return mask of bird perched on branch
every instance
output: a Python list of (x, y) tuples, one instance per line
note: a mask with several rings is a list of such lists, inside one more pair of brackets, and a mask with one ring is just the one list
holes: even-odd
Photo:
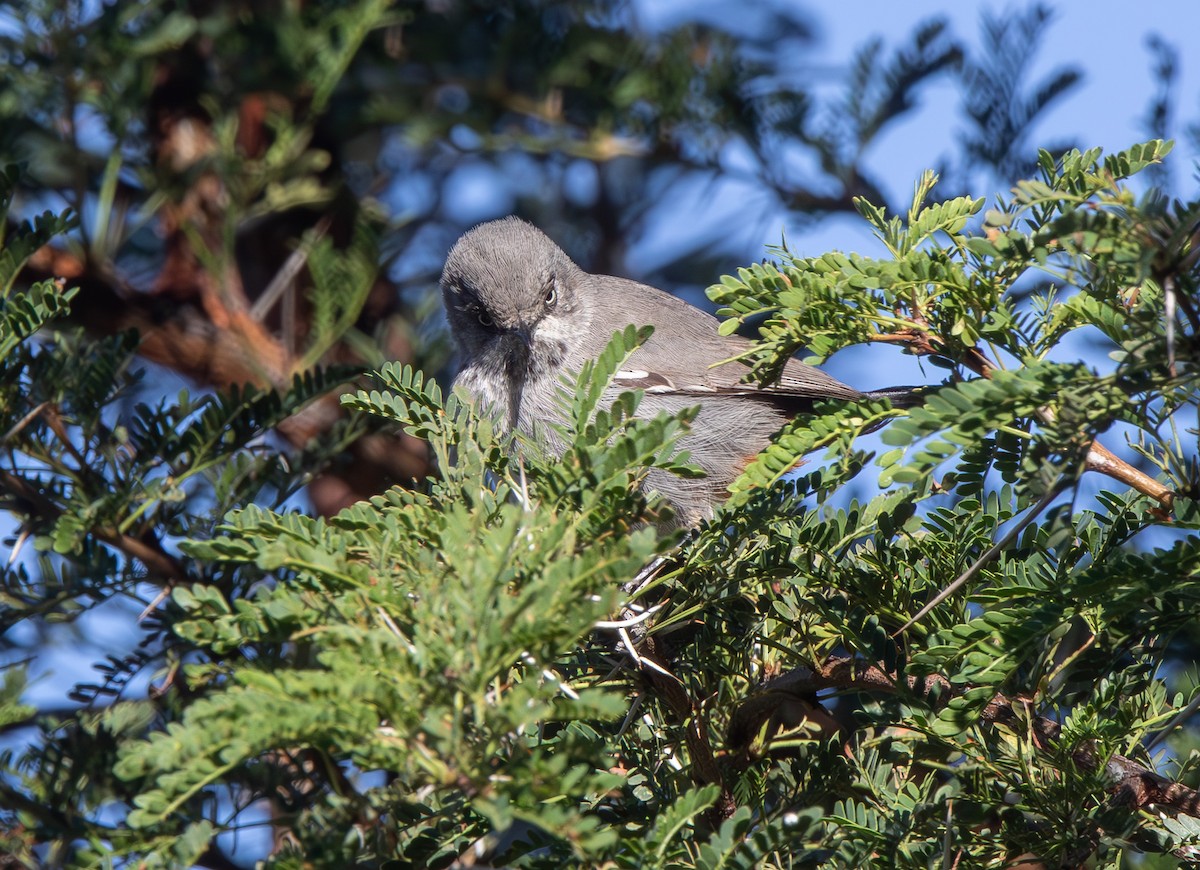
[(690, 431), (678, 442), (707, 476), (688, 480), (659, 470), (648, 474), (647, 485), (673, 503), (679, 524), (693, 527), (709, 517), (728, 494), (728, 487), (789, 418), (810, 411), (819, 400), (885, 397), (909, 405), (915, 397), (910, 387), (864, 393), (811, 366), (790, 359), (776, 382), (765, 387), (744, 381), (749, 368), (729, 358), (743, 354), (749, 343), (745, 338), (718, 334), (718, 319), (658, 289), (626, 279), (586, 273), (540, 230), (516, 217), (479, 225), (459, 238), (449, 253), (440, 282), (448, 321), (463, 361), (457, 382), (513, 429), (547, 440), (547, 424), (562, 419), (555, 395), (563, 376), (576, 374), (586, 361), (599, 357), (614, 334), (629, 325), (654, 327), (654, 332), (613, 378), (611, 399), (624, 390), (644, 390), (639, 416), (649, 416), (700, 406)]

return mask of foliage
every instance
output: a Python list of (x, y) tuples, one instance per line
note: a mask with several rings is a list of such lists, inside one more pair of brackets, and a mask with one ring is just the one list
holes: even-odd
[[(0, 590), (0, 853), (14, 866), (363, 866), (686, 867), (1116, 865), (1139, 856), (1194, 859), (1200, 838), (1194, 727), (1187, 715), (1198, 631), (1196, 218), (1200, 205), (1132, 192), (1131, 177), (1161, 171), (1171, 147), (1158, 139), (1116, 154), (1030, 152), (1030, 127), (1077, 79), (1062, 69), (1032, 88), (1019, 86), (1046, 12), (988, 19), (984, 52), (970, 53), (936, 20), (890, 50), (867, 44), (834, 96), (782, 77), (780, 54), (810, 40), (803, 16), (773, 11), (756, 37), (694, 23), (641, 34), (628, 7), (604, 3), (390, 4), (386, 2), (61, 4), (23, 3), (22, 26), (1, 33), (0, 152), (26, 162), (0, 175), (0, 492), (12, 548)], [(744, 149), (760, 190), (796, 213), (856, 212), (877, 235), (883, 253), (797, 257), (785, 248), (708, 290), (731, 330), (762, 327), (747, 361), (766, 380), (797, 350), (819, 362), (852, 344), (919, 355), (933, 370), (923, 406), (901, 411), (882, 399), (827, 405), (787, 428), (745, 472), (717, 520), (689, 533), (673, 531), (668, 507), (637, 486), (649, 468), (696, 474), (676, 445), (692, 417), (639, 419), (637, 392), (602, 406), (603, 388), (647, 332), (618, 333), (600, 359), (562, 385), (561, 458), (497, 428), (437, 382), (444, 355), (429, 326), (404, 325), (419, 360), (392, 362), (371, 301), (398, 256), (413, 287), (428, 287), (420, 241), (454, 234), (452, 182), (463, 167), (502, 171), (526, 216), (558, 221), (576, 251), (604, 265), (666, 191), (721, 176), (729, 147)], [(957, 75), (967, 98), (966, 159), (1023, 181), (996, 202), (955, 194), (973, 173), (919, 179), (909, 207), (895, 214), (861, 157), (940, 77)], [(315, 482), (363, 474), (379, 494), (327, 515), (309, 508)], [(383, 487), (378, 456), (425, 453), (435, 461), (407, 486)], [(237, 375), (172, 354), (196, 334), (223, 348)], [(372, 385), (331, 400), (359, 368), (329, 366), (347, 358), (379, 368)], [(49, 689), (76, 676), (49, 652), (96, 663), (64, 701)], [(582, 165), (598, 177), (594, 198), (573, 194), (560, 179)], [(682, 276), (716, 275), (708, 259), (676, 252)], [(148, 357), (196, 380), (185, 389), (144, 364)], [(397, 135), (365, 160), (363, 144), (387, 124)], [(815, 170), (803, 180), (785, 171), (797, 150)], [(1099, 457), (1097, 436), (1140, 470)], [(1169, 757), (1146, 747), (1155, 733), (1170, 741)], [(425, 200), (380, 191), (431, 188)], [(414, 320), (427, 302), (386, 314)], [(385, 448), (361, 449), (386, 428)]]
[[(862, 153), (917, 104), (922, 89), (959, 69), (964, 50), (943, 21), (931, 21), (879, 61), (864, 50), (852, 85), (832, 97), (780, 73), (794, 60), (780, 40), (808, 49), (814, 38), (803, 8), (771, 10), (752, 32), (689, 20), (653, 33), (641, 26), (636, 6), (589, 0), (416, 4), (382, 0), (323, 0), (302, 4), (149, 0), (135, 4), (29, 0), (0, 8), (0, 164), (22, 163), (13, 216), (25, 218), (53, 203), (66, 203), (80, 219), (73, 231), (27, 263), (26, 282), (70, 277), (84, 289), (69, 311), (70, 320), (97, 336), (140, 333), (139, 356), (205, 387), (283, 387), (314, 365), (336, 362), (371, 367), (396, 358), (435, 373), (446, 363), (449, 349), (428, 292), (452, 238), (481, 216), (456, 194), (471, 177), (488, 182), (501, 210), (520, 210), (540, 223), (563, 226), (572, 254), (604, 271), (617, 271), (621, 252), (655, 206), (726, 174), (722, 153), (744, 147), (776, 205), (799, 215), (852, 211), (854, 194), (880, 195)], [(428, 471), (420, 443), (373, 434), (356, 441), (308, 494), (323, 515)], [(280, 431), (297, 446), (339, 415), (332, 395), (303, 423)], [(716, 271), (683, 247), (670, 253), (672, 269), (698, 285)], [(787, 177), (773, 169), (797, 145), (822, 169), (817, 177)], [(169, 400), (174, 385), (147, 400)]]
[[(103, 683), (78, 689), (88, 706), (63, 716), (5, 779), (9, 848), (18, 855), (40, 842), (77, 864), (123, 855), (173, 867), (204, 860), (218, 831), (266, 823), (289, 831), (271, 865), (349, 866), (386, 860), (441, 867), (476, 849), (515, 866), (785, 866), (879, 861), (909, 867), (946, 859), (996, 867), (1022, 853), (1058, 863), (1116, 862), (1130, 849), (1176, 852), (1196, 842), (1186, 814), (1166, 823), (1112, 797), (1114, 764), (1154, 769), (1141, 743), (1185, 704), (1158, 673), (1173, 638), (1194, 630), (1200, 563), (1189, 437), (1171, 424), (1198, 407), (1191, 323), (1179, 323), (1172, 374), (1161, 313), (1164, 280), (1192, 293), (1195, 273), (1168, 270), (1170, 249), (1142, 241), (1192, 219), (1133, 201), (1121, 181), (1168, 151), (1156, 141), (1107, 158), (1072, 151), (991, 210), (977, 233), (966, 228), (983, 203), (961, 199), (925, 206), (934, 179), (923, 179), (906, 220), (862, 204), (889, 255), (884, 260), (842, 253), (759, 264), (711, 289), (732, 319), (769, 313), (753, 360), (766, 376), (805, 338), (816, 353), (900, 334), (956, 375), (905, 415), (877, 402), (830, 408), (785, 432), (748, 472), (722, 516), (683, 541), (656, 532), (663, 508), (635, 485), (649, 467), (693, 473), (673, 446), (689, 419), (638, 419), (636, 392), (598, 408), (602, 387), (647, 333), (616, 334), (608, 352), (564, 387), (561, 459), (504, 433), (409, 365), (388, 364), (378, 385), (343, 402), (430, 442), (441, 473), (415, 490), (394, 489), (326, 520), (233, 501), (249, 479), (279, 507), (300, 480), (278, 453), (245, 444), (323, 386), (301, 381), (287, 397), (243, 395), (136, 410), (116, 452), (73, 456), (74, 444), (107, 445), (103, 408), (127, 381), (128, 343), (97, 347), (85, 383), (46, 374), (80, 349), (69, 338), (16, 336), (5, 366), (9, 475), (36, 482), (43, 509), (17, 508), (47, 570), (34, 582), (18, 567), (5, 579), (10, 619), (70, 611), (72, 601), (145, 587), (143, 570), (168, 570), (169, 599), (152, 602), (144, 653), (107, 667)], [(1090, 438), (1119, 420), (1175, 492), (1172, 546), (1136, 546), (1167, 514), (1135, 491), (1103, 490), (1086, 506), (1032, 507), (1043, 495), (1076, 492)], [(836, 495), (871, 466), (854, 434), (895, 416), (884, 438), (897, 447), (877, 459), (883, 491), (847, 505)], [(908, 617), (988, 550), (1006, 523), (1032, 510), (1031, 522), (955, 594), (910, 627)], [(1105, 336), (1117, 359), (1108, 374), (1050, 357), (1078, 329)], [(727, 752), (693, 738), (661, 684), (639, 674), (655, 667), (670, 673)], [(779, 480), (781, 468), (824, 446), (832, 461), (797, 479)], [(6, 671), (4, 719), (20, 722), (21, 669)], [(45, 287), (14, 295), (36, 318), (50, 315)], [(150, 698), (120, 693), (138, 671), (158, 672)], [(1008, 368), (969, 376), (981, 346)], [(1054, 289), (1025, 290), (1031, 270), (1053, 275)], [(612, 614), (643, 614), (614, 636)], [(627, 658), (630, 629), (647, 658)], [(115, 822), (101, 809), (116, 800), (126, 807)]]
[[(140, 734), (156, 719), (158, 705), (149, 699), (115, 701), (130, 683), (157, 669), (178, 667), (177, 651), (160, 642), (166, 626), (156, 611), (161, 588), (186, 587), (207, 577), (235, 595), (236, 581), (182, 558), (175, 542), (191, 534), (209, 534), (214, 519), (250, 498), (275, 507), (283, 505), (362, 430), (361, 423), (347, 420), (301, 451), (286, 457), (264, 436), (345, 375), (334, 369), (297, 376), (291, 389), (280, 393), (249, 388), (194, 398), (182, 390), (173, 400), (151, 405), (136, 400), (142, 371), (133, 365), (138, 340), (131, 333), (96, 342), (71, 332), (34, 333), (65, 312), (76, 292), (45, 281), (5, 294), (0, 329), (0, 420), (5, 452), (0, 474), (7, 511), (17, 522), (13, 549), (4, 573), (0, 626), (5, 632), (25, 627), (71, 623), (106, 601), (134, 601), (144, 612), (142, 643), (130, 655), (98, 664), (100, 682), (77, 685), (71, 697), (85, 706), (48, 729), (58, 738), (28, 754), (18, 768), (9, 749), (3, 757), (7, 777), (0, 785), (0, 803), (10, 813), (33, 810), (37, 825), (7, 817), (5, 852), (29, 856), (28, 843), (73, 839), (76, 811), (88, 816), (113, 797), (112, 764), (117, 740)], [(48, 215), (15, 227), (4, 248), (13, 271), (47, 238), (70, 227), (73, 217)], [(4, 667), (5, 704), (0, 715), (7, 729), (27, 726), (38, 710), (17, 704), (26, 677), (18, 662)], [(0, 179), (0, 202), (9, 203), (16, 174), (12, 168)], [(211, 826), (200, 825), (179, 843), (205, 843)], [(180, 863), (191, 853), (163, 845)], [(50, 779), (38, 779), (36, 771), (56, 771)], [(28, 545), (37, 556), (22, 558)]]

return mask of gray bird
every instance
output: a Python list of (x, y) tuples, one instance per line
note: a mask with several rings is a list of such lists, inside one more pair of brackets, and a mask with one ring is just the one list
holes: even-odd
[(577, 373), (585, 362), (600, 355), (615, 332), (629, 325), (654, 327), (654, 332), (615, 377), (606, 400), (611, 401), (622, 391), (640, 389), (645, 393), (637, 414), (647, 416), (699, 406), (699, 414), (680, 444), (707, 476), (689, 479), (652, 470), (646, 484), (672, 502), (680, 526), (694, 526), (709, 518), (728, 495), (728, 487), (787, 420), (823, 399), (859, 399), (870, 396), (911, 397), (908, 387), (865, 394), (813, 367), (791, 359), (777, 382), (765, 388), (743, 381), (748, 367), (736, 362), (720, 364), (748, 349), (746, 338), (718, 335), (718, 319), (656, 288), (625, 279), (586, 273), (538, 228), (512, 217), (481, 224), (462, 236), (448, 254), (441, 281), (446, 314), (463, 362), (456, 382), (511, 428), (540, 438), (553, 451), (562, 447), (548, 441), (547, 423), (562, 420), (555, 397), (562, 376)]

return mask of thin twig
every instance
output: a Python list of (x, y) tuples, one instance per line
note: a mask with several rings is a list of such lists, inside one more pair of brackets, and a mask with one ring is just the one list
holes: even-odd
[(1200, 708), (1200, 691), (1162, 730), (1161, 729), (1146, 746), (1146, 752), (1151, 752), (1158, 746), (1177, 728)]
[(598, 621), (594, 624), (594, 628), (612, 630), (625, 629), (645, 621), (650, 618), (657, 612), (662, 609), (663, 604), (658, 604), (644, 610), (636, 615), (623, 620), (609, 621)]
[[(149, 572), (172, 586), (186, 581), (186, 572), (178, 561), (164, 550), (160, 542), (152, 536), (145, 540), (107, 528), (94, 528), (89, 531), (99, 541), (141, 562)], [(5, 491), (26, 502), (29, 508), (18, 511), (49, 523), (57, 520), (63, 513), (63, 509), (32, 483), (5, 469), (0, 469), (0, 491)]]
[(632, 580), (622, 586), (623, 591), (630, 595), (630, 597), (635, 597), (643, 591), (646, 586), (653, 580), (656, 573), (667, 560), (667, 555), (660, 555), (643, 567)]
[(31, 422), (44, 411), (50, 403), (48, 400), (40, 403), (33, 408), (28, 412), (7, 431), (0, 439), (0, 443), (6, 443), (27, 426)]
[(513, 496), (524, 512), (528, 513), (533, 511), (533, 503), (528, 490), (528, 482), (523, 457), (519, 455), (517, 457), (517, 478), (512, 481), (513, 487)]
[(544, 679), (557, 683), (560, 691), (566, 696), (572, 700), (579, 700), (580, 695), (559, 675), (547, 667), (542, 670), (542, 675)]
[[(764, 684), (759, 693), (743, 702), (743, 708), (762, 694), (778, 693), (782, 698), (791, 695), (806, 698), (823, 690), (838, 689), (870, 693), (893, 694), (902, 685), (918, 695), (927, 697), (937, 688), (943, 704), (971, 688), (954, 685), (944, 676), (899, 676), (876, 665), (847, 656), (830, 658), (820, 665), (799, 667)], [(1118, 754), (1100, 755), (1090, 740), (1071, 747), (1071, 762), (1084, 771), (1105, 771), (1107, 791), (1127, 806), (1172, 812), (1200, 818), (1200, 792), (1163, 776), (1130, 758)], [(1029, 710), (1033, 704), (1026, 698), (996, 693), (978, 714), (982, 722), (1023, 729), (1017, 718), (1019, 710)], [(1062, 726), (1046, 717), (1030, 713), (1027, 726), (1039, 749), (1061, 741)]]
[(161, 588), (155, 597), (143, 610), (137, 618), (137, 622), (142, 622), (152, 613), (156, 610), (161, 603), (171, 594), (172, 587), (168, 585)]
[(1163, 280), (1165, 333), (1168, 368), (1168, 373), (1171, 378), (1177, 377), (1175, 351), (1175, 340), (1176, 296), (1174, 276), (1169, 275)]
[(626, 628), (622, 627), (617, 630), (627, 652), (633, 660), (635, 665), (640, 668), (645, 668), (657, 671), (662, 674), (673, 679), (677, 678), (668, 670), (650, 658), (639, 655), (628, 633)]
[(1044, 511), (1059, 494), (1061, 490), (1061, 483), (1056, 483), (1028, 513), (1000, 540), (991, 547), (957, 578), (940, 592), (894, 633), (893, 637), (898, 636), (925, 617), (932, 610), (974, 577), (980, 570), (1015, 540), (1018, 535)]
[(6, 567), (10, 568), (16, 561), (22, 548), (32, 535), (28, 528), (22, 528), (12, 549)]
[(614, 739), (620, 739), (626, 732), (629, 727), (632, 723), (637, 713), (642, 708), (644, 696), (642, 693), (637, 693), (634, 697), (629, 709)]
[[(1115, 455), (1098, 441), (1093, 441), (1086, 456), (1085, 468), (1108, 476), (1159, 502), (1165, 510), (1171, 511), (1175, 494), (1161, 483)], [(906, 344), (912, 352), (918, 355), (943, 354), (944, 344), (940, 337), (915, 329), (886, 334), (877, 334), (870, 337), (872, 341)], [(973, 346), (964, 349), (964, 356), (959, 362), (981, 377), (990, 379), (997, 368), (982, 351)], [(1054, 420), (1054, 415), (1050, 407), (1039, 409), (1038, 417), (1045, 422)]]
[(301, 242), (279, 269), (268, 286), (256, 300), (250, 309), (250, 316), (260, 323), (266, 315), (290, 286), (293, 280), (303, 267), (314, 244), (326, 234), (331, 224), (331, 217), (327, 215), (319, 220), (311, 232), (311, 237)]
[(953, 798), (947, 800), (943, 840), (943, 853), (942, 866), (943, 870), (950, 870), (956, 861), (952, 861), (951, 855), (953, 812)]

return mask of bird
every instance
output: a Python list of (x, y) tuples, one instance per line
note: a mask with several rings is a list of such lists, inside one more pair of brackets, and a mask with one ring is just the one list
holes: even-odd
[(629, 326), (653, 326), (653, 332), (614, 376), (604, 399), (612, 402), (623, 391), (643, 390), (638, 417), (700, 409), (678, 445), (705, 474), (691, 479), (659, 469), (650, 470), (643, 485), (666, 499), (673, 506), (676, 525), (691, 529), (710, 519), (729, 495), (729, 486), (795, 415), (811, 412), (816, 401), (886, 397), (901, 405), (919, 401), (910, 387), (863, 392), (798, 359), (788, 360), (775, 383), (763, 386), (745, 380), (750, 368), (737, 360), (751, 345), (746, 337), (720, 335), (715, 317), (662, 290), (626, 278), (586, 273), (540, 229), (519, 218), (509, 217), (480, 224), (461, 236), (447, 255), (440, 283), (447, 321), (462, 363), (454, 386), (464, 388), (475, 404), (497, 417), (503, 426), (530, 436), (557, 455), (564, 450), (549, 425), (563, 420), (557, 395), (564, 377), (575, 375), (587, 361), (600, 356), (615, 333)]

